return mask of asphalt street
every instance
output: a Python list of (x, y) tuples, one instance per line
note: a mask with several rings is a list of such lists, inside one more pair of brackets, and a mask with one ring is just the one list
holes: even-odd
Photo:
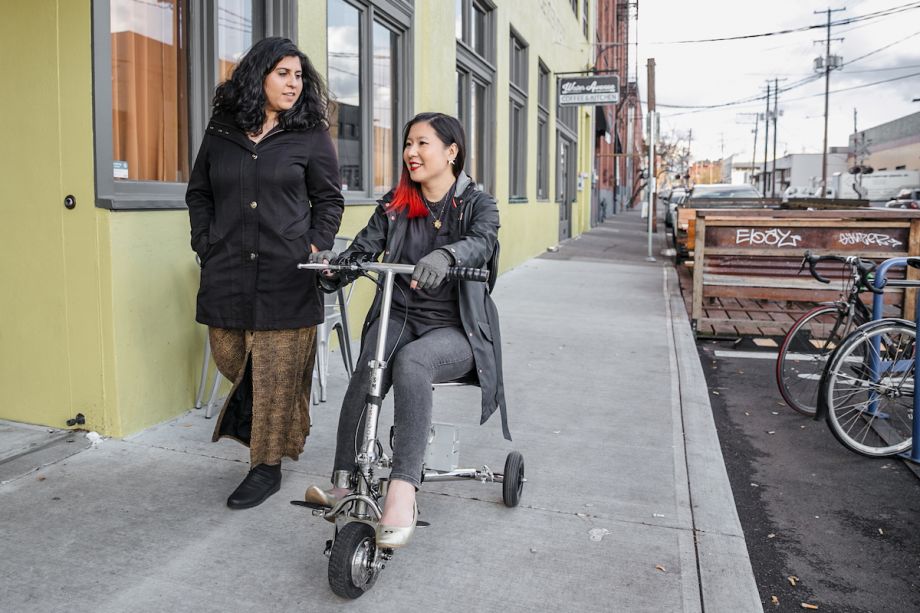
[(701, 341), (697, 343), (722, 450), (764, 610), (803, 611), (802, 603), (819, 606), (819, 611), (850, 612), (903, 612), (920, 610), (920, 533), (917, 529), (920, 506), (920, 480), (898, 459), (869, 459), (855, 454), (838, 443), (823, 422), (816, 422), (791, 410), (784, 404), (773, 377), (774, 352), (762, 352), (763, 359), (744, 357), (740, 352), (757, 350), (751, 342)]

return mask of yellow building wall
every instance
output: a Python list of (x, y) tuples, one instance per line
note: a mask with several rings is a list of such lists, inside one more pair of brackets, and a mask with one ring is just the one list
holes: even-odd
[[(198, 275), (189, 243), (186, 211), (111, 212), (94, 206), (91, 2), (34, 1), (27, 3), (4, 3), (0, 11), (0, 71), (8, 84), (29, 84), (27, 93), (20, 87), (0, 88), (0, 109), (17, 120), (8, 122), (8, 146), (0, 154), (4, 192), (0, 205), (0, 240), (6, 257), (0, 259), (0, 387), (5, 393), (0, 418), (59, 427), (78, 412), (86, 416), (85, 428), (120, 437), (177, 415), (193, 405), (205, 329), (193, 321)], [(566, 0), (555, 0), (523, 12), (520, 2), (499, 2), (496, 11), (496, 192), (502, 216), (502, 270), (510, 269), (557, 242), (558, 204), (535, 201), (537, 56), (554, 71), (578, 71), (590, 63), (590, 50)], [(454, 40), (454, 2), (416, 2), (413, 53), (413, 110), (456, 111), (455, 45), (443, 43)], [(508, 36), (511, 23), (530, 45), (528, 203), (508, 204), (508, 94)], [(325, 2), (300, 2), (299, 43), (322, 74), (326, 69)], [(356, 337), (373, 288), (359, 281), (350, 312)], [(354, 235), (368, 219), (372, 206), (348, 206), (340, 234)], [(580, 118), (579, 170), (586, 173), (590, 164), (589, 113)], [(587, 227), (590, 187), (587, 181), (572, 216), (574, 234)], [(555, 133), (551, 133), (550, 193), (555, 193)], [(71, 211), (62, 206), (66, 195), (73, 195), (78, 205)], [(550, 125), (555, 126), (555, 106), (552, 102)]]
[[(4, 198), (0, 199), (0, 239), (5, 257), (0, 260), (0, 322), (0, 389), (4, 389), (4, 402), (0, 404), (0, 418), (59, 427), (80, 411), (87, 417), (87, 427), (106, 431), (116, 420), (111, 399), (113, 387), (105, 369), (110, 362), (111, 336), (103, 319), (106, 266), (104, 213), (95, 208), (93, 177), (90, 2), (38, 1), (4, 4), (0, 11), (0, 71), (6, 84), (0, 91), (0, 109), (7, 118), (7, 145), (0, 154)], [(74, 195), (77, 207), (69, 211), (63, 204), (65, 196)]]

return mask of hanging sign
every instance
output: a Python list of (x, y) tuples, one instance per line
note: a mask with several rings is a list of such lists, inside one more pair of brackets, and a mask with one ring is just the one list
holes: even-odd
[(595, 105), (600, 104), (616, 104), (619, 100), (619, 79), (617, 75), (608, 76), (575, 77), (558, 78), (558, 106), (564, 106)]

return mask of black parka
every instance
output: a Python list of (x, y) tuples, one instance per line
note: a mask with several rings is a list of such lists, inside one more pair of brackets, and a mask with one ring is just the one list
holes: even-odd
[(318, 128), (302, 131), (272, 130), (256, 145), (229, 118), (217, 116), (210, 120), (190, 178), (186, 195), (191, 225), (191, 246), (201, 259), (201, 279), (197, 305), (197, 321), (210, 326), (254, 330), (290, 329), (313, 326), (323, 321), (324, 309), (313, 271), (299, 270), (297, 264), (306, 260), (312, 243), (321, 250), (331, 249), (344, 209), (336, 155), (328, 129)]
[[(492, 280), (489, 284), (469, 281), (459, 281), (459, 304), (462, 325), (472, 347), (476, 376), (481, 389), (482, 403), (481, 424), (499, 408), (505, 439), (511, 440), (508, 424), (503, 382), (501, 343), (498, 313), (489, 291), (498, 270), (490, 270)], [(496, 199), (476, 187), (465, 173), (460, 172), (455, 191), (457, 205), (460, 209), (460, 239), (441, 248), (451, 252), (455, 266), (480, 268), (497, 266), (499, 217)], [(387, 211), (393, 191), (380, 200), (365, 228), (359, 232), (345, 253), (363, 252), (373, 254), (375, 258), (382, 254), (382, 262), (399, 262), (408, 227), (407, 207), (399, 211)], [(367, 316), (362, 333), (362, 346), (368, 329), (379, 317), (381, 294), (379, 289)]]

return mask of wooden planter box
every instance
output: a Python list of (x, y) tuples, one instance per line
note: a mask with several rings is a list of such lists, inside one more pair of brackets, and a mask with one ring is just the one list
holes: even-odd
[[(695, 330), (700, 324), (715, 325), (736, 323), (729, 319), (708, 318), (703, 315), (704, 301), (714, 298), (756, 299), (783, 302), (818, 302), (836, 300), (841, 294), (841, 281), (847, 274), (839, 263), (823, 263), (819, 269), (823, 277), (833, 280), (829, 286), (812, 278), (807, 270), (799, 272), (803, 255), (808, 249), (816, 254), (855, 255), (880, 262), (891, 257), (920, 256), (920, 211), (877, 209), (802, 211), (794, 210), (736, 210), (697, 210), (695, 222), (693, 280), (691, 317)], [(916, 290), (908, 290), (900, 301), (903, 314), (912, 319)], [(920, 278), (916, 268), (891, 270), (889, 278)]]

